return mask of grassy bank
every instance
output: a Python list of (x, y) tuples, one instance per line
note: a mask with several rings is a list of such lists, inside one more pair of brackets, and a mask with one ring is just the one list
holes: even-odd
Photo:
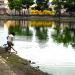
[(43, 72), (38, 69), (31, 66), (30, 65), (31, 62), (27, 60), (23, 59), (16, 55), (12, 53), (13, 54), (9, 54), (7, 51), (7, 54), (3, 48), (0, 48), (0, 56), (1, 56), (5, 59), (7, 64), (10, 66), (11, 70), (12, 70), (18, 75), (49, 75), (47, 73)]

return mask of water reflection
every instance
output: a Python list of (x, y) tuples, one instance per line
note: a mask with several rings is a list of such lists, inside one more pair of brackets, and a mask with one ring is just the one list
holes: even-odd
[[(48, 27), (51, 27), (52, 26), (52, 22), (48, 21), (30, 21), (20, 20), (18, 21), (9, 21), (7, 22), (8, 28), (8, 32), (16, 32), (14, 33), (18, 36), (26, 36), (26, 38), (30, 38), (31, 39), (33, 35), (34, 31), (33, 33), (32, 31), (34, 27), (36, 37), (38, 38), (36, 39), (40, 41), (38, 42), (43, 42), (43, 43), (48, 41)], [(9, 25), (8, 26), (8, 24), (9, 24)]]
[(28, 38), (31, 39), (31, 37), (32, 39), (34, 32), (37, 39), (39, 42), (40, 44), (40, 42), (44, 43), (48, 41), (50, 37), (48, 35), (48, 30), (52, 28), (53, 30), (52, 34), (51, 32), (52, 39), (53, 37), (54, 42), (59, 43), (57, 44), (63, 43), (64, 46), (68, 47), (68, 45), (71, 45), (74, 49), (75, 47), (75, 37), (74, 39), (75, 35), (75, 22), (66, 22), (68, 23), (60, 22), (55, 22), (55, 25), (53, 25), (53, 22), (49, 21), (31, 21), (20, 20), (16, 21), (8, 21), (6, 22), (8, 27), (8, 32), (15, 32), (16, 36), (23, 36), (28, 39)]
[(46, 27), (52, 27), (53, 22), (51, 21), (31, 21), (31, 26), (36, 27), (34, 26), (39, 27), (41, 26)]
[[(8, 28), (8, 32), (15, 32), (16, 36), (25, 36), (25, 38), (29, 39), (27, 38), (31, 39), (35, 31), (35, 36), (36, 36), (38, 41), (40, 42), (38, 43), (42, 42), (43, 43), (47, 42), (49, 38), (48, 33), (48, 29), (51, 29), (53, 25), (53, 23), (49, 21), (48, 23), (48, 20), (46, 25), (46, 21), (31, 21), (20, 20), (16, 21), (8, 21), (12, 23), (9, 23)], [(75, 24), (74, 22), (62, 23), (64, 22), (55, 22), (55, 24), (53, 28), (53, 31), (51, 35), (54, 41), (55, 42), (59, 44), (59, 43), (63, 43), (64, 46), (68, 47), (68, 45), (71, 45), (74, 49), (75, 47), (75, 37), (74, 39), (75, 35), (75, 28), (74, 24)], [(32, 31), (35, 30), (34, 32)]]
[(52, 33), (52, 37), (55, 42), (59, 43), (63, 43), (63, 45), (68, 47), (68, 45), (71, 45), (74, 49), (75, 47), (75, 28), (74, 23), (75, 25), (74, 21), (73, 23), (69, 22), (70, 23), (60, 23), (60, 26), (59, 23), (56, 23), (55, 27), (53, 28), (54, 30)]
[(42, 41), (47, 41), (48, 39), (48, 35), (47, 31), (48, 33), (48, 28), (46, 27), (35, 27), (36, 33), (37, 38), (41, 41), (44, 40)]
[[(75, 75), (75, 61), (74, 56), (75, 58), (75, 52), (72, 48), (71, 46), (73, 46), (74, 49), (75, 40), (74, 35), (75, 37), (75, 25), (74, 25), (75, 23), (73, 22), (63, 23), (65, 22), (54, 22), (54, 23), (50, 21), (23, 21), (25, 20), (17, 21), (10, 21), (10, 20), (5, 22), (5, 25), (8, 26), (10, 32), (14, 31), (16, 34), (15, 38), (19, 39), (17, 40), (15, 40), (15, 44), (14, 46), (15, 50), (17, 50), (19, 56), (21, 56), (23, 58), (28, 59), (32, 61), (36, 62), (35, 66), (40, 66), (39, 68), (46, 72), (51, 73), (54, 75)], [(29, 40), (24, 38), (28, 38), (30, 36), (31, 39)], [(31, 35), (28, 34), (31, 33)], [(66, 46), (68, 47), (63, 47)], [(38, 41), (40, 42), (37, 42)]]
[(31, 39), (33, 34), (31, 29), (29, 27), (29, 21), (22, 21), (18, 20), (20, 21), (14, 21), (14, 23), (9, 25), (8, 29), (9, 33), (13, 32), (17, 35), (15, 36), (26, 36), (27, 39)]

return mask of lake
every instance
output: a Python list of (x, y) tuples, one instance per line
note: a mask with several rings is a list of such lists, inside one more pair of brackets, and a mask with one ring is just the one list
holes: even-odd
[(34, 21), (17, 20), (6, 20), (2, 21), (1, 19), (0, 24), (0, 46), (1, 46), (6, 43), (6, 38), (8, 34), (8, 32), (15, 32), (16, 36), (15, 34), (14, 47), (14, 49), (17, 50), (18, 54), (16, 54), (25, 59), (31, 60), (31, 61), (36, 63), (34, 64), (30, 64), (35, 67), (38, 66), (40, 67), (38, 68), (45, 72), (52, 73), (52, 75), (75, 75), (75, 22), (62, 22), (46, 21), (36, 21), (32, 20)]

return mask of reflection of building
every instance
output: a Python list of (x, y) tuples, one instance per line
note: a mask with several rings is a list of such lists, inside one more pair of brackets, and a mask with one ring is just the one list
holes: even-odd
[(31, 26), (42, 27), (40, 26), (52, 27), (53, 23), (52, 21), (31, 21)]
[(0, 0), (0, 14), (5, 14), (7, 11), (7, 0)]
[(8, 20), (10, 21), (5, 21), (4, 24), (7, 25), (5, 26), (9, 28), (10, 26), (14, 26), (14, 27), (18, 25), (23, 28), (28, 27), (26, 26), (31, 26), (31, 21), (27, 21), (23, 20), (14, 21)]

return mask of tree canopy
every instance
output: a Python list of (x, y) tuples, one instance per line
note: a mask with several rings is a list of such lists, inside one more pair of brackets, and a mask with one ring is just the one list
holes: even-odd
[(48, 8), (48, 4), (46, 4), (50, 1), (48, 0), (36, 0), (38, 10), (48, 9), (46, 8)]
[(22, 0), (8, 0), (9, 4), (8, 4), (10, 9), (13, 10), (11, 9), (15, 9), (19, 11), (22, 7)]
[(75, 6), (75, 0), (53, 0), (52, 3), (57, 7), (62, 7), (60, 8), (64, 7), (63, 8), (67, 9), (67, 12), (75, 12), (75, 8), (74, 10)]
[(22, 0), (22, 4), (25, 5), (32, 5), (34, 2), (34, 0)]
[(8, 0), (9, 4), (8, 4), (10, 9), (12, 10), (13, 9), (19, 10), (18, 11), (22, 9), (23, 5), (29, 6), (33, 4), (34, 2), (34, 0)]

